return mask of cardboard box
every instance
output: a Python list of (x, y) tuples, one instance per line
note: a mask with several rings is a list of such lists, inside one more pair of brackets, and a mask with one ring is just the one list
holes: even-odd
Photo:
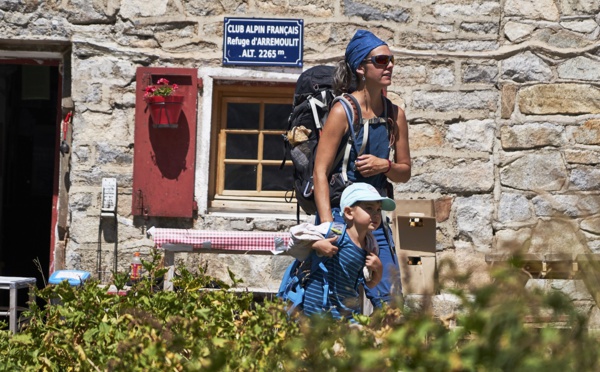
[(392, 229), (400, 266), (403, 294), (412, 294), (431, 295), (435, 294), (437, 289), (436, 280), (436, 229), (435, 208), (433, 200), (422, 200), (395, 200), (398, 208), (393, 212), (392, 223)]

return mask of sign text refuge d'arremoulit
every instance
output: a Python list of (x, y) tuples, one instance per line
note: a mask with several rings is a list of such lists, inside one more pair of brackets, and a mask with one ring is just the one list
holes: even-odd
[(302, 67), (303, 35), (303, 19), (272, 19), (250, 18), (224, 18), (223, 65), (283, 66)]

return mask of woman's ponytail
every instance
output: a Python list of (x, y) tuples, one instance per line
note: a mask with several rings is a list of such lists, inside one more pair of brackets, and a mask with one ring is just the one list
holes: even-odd
[(350, 67), (345, 60), (342, 60), (337, 63), (333, 79), (333, 87), (335, 95), (339, 95), (343, 93), (350, 93), (356, 89), (356, 78)]

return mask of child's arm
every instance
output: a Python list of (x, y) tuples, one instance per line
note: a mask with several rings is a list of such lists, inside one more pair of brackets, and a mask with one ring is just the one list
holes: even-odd
[(368, 253), (366, 258), (365, 265), (370, 272), (371, 272), (371, 276), (370, 280), (366, 281), (367, 287), (372, 288), (376, 286), (380, 282), (382, 278), (382, 273), (383, 267), (381, 262), (378, 256), (373, 253)]
[(337, 238), (335, 237), (329, 238), (325, 238), (330, 226), (330, 223), (325, 223), (316, 226), (308, 223), (303, 223), (290, 228), (290, 238), (286, 251), (290, 255), (301, 261), (303, 261), (309, 257), (311, 250), (315, 250), (317, 255), (331, 257), (337, 252), (338, 248), (334, 244)]

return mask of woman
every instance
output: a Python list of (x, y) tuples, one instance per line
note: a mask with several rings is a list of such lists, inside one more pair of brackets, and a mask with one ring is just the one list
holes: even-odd
[[(363, 182), (373, 185), (382, 195), (394, 198), (388, 191), (389, 182), (407, 182), (411, 175), (411, 162), (408, 139), (408, 127), (404, 111), (397, 106), (389, 103), (383, 92), (392, 82), (394, 59), (387, 44), (372, 33), (365, 30), (358, 30), (353, 37), (346, 48), (345, 59), (338, 64), (334, 81), (337, 94), (349, 91), (351, 86), (357, 86), (352, 94), (360, 105), (363, 120), (374, 119), (370, 125), (367, 143), (362, 154), (356, 154), (356, 148), (352, 151), (347, 173), (349, 182)], [(345, 110), (339, 102), (332, 107), (323, 129), (316, 155), (313, 175), (317, 210), (317, 223), (343, 220), (338, 205), (331, 205), (329, 191), (329, 175), (338, 171), (341, 164), (334, 164), (335, 157), (344, 137), (349, 131)], [(383, 265), (383, 277), (380, 283), (373, 288), (365, 288), (367, 296), (375, 307), (381, 307), (383, 302), (390, 303), (394, 294), (401, 294), (401, 286), (399, 268), (391, 233), (385, 221), (373, 232), (379, 246), (379, 257)], [(314, 244), (313, 248), (323, 255), (331, 257), (337, 252), (337, 248), (327, 240), (321, 240)], [(357, 147), (361, 147), (364, 132), (362, 128), (357, 134)]]

